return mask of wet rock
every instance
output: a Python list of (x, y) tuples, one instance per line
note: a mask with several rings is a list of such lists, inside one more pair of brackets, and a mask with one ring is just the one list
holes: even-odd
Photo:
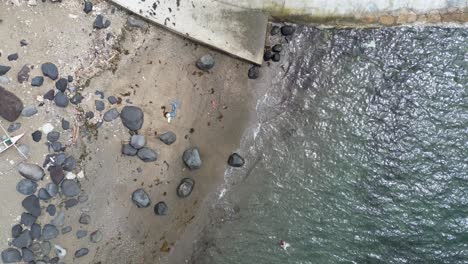
[(99, 100), (95, 100), (95, 104), (96, 110), (101, 112), (102, 111), (105, 109), (105, 105), (103, 101)]
[(23, 109), (23, 104), (21, 100), (15, 95), (9, 91), (8, 91), (4, 88), (0, 86), (0, 116), (10, 122), (14, 122), (20, 115)]
[(18, 59), (18, 53), (14, 53), (9, 55), (8, 55), (7, 59), (10, 61), (13, 61)]
[(58, 141), (60, 137), (60, 133), (56, 131), (52, 131), (47, 134), (47, 138), (49, 142), (54, 142)]
[(68, 209), (73, 207), (77, 205), (78, 204), (78, 200), (76, 199), (70, 199), (66, 201), (65, 204), (65, 208)]
[(12, 241), (12, 245), (18, 248), (23, 248), (31, 246), (32, 240), (29, 230), (24, 230), (19, 236)]
[(59, 235), (59, 231), (55, 225), (49, 224), (45, 224), (43, 228), (42, 233), (43, 240), (50, 240), (55, 238)]
[(62, 229), (61, 231), (63, 235), (64, 234), (68, 233), (72, 231), (72, 227), (71, 226), (67, 226), (63, 228)]
[(42, 139), (42, 132), (37, 130), (38, 131), (36, 131), (32, 133), (32, 137), (33, 141), (38, 142)]
[(33, 240), (35, 239), (37, 239), (35, 240), (40, 239), (40, 238), (42, 234), (42, 229), (40, 225), (36, 223), (33, 223), (31, 227), (30, 233)]
[(142, 126), (144, 121), (144, 114), (142, 110), (138, 107), (134, 106), (125, 106), (122, 110), (121, 114), (120, 115), (122, 121), (125, 127), (132, 131), (136, 131), (140, 129), (141, 129)]
[(108, 102), (113, 105), (114, 103), (115, 105), (118, 101), (118, 100), (115, 96), (109, 96), (108, 98)]
[(278, 53), (277, 53), (273, 55), (272, 60), (275, 62), (279, 62), (281, 57), (282, 56)]
[(272, 51), (278, 53), (282, 51), (283, 47), (281, 44), (277, 44), (273, 46)]
[(134, 148), (130, 145), (129, 144), (125, 144), (123, 145), (122, 146), (122, 154), (124, 155), (131, 156), (135, 156), (137, 154), (138, 150)]
[(83, 11), (87, 14), (91, 12), (93, 8), (93, 6), (92, 2), (88, 1), (84, 1), (84, 7)]
[(34, 223), (35, 223), (37, 219), (38, 218), (28, 213), (23, 213), (21, 214), (20, 223), (23, 224), (25, 226), (30, 226)]
[(188, 197), (191, 193), (194, 187), (195, 183), (193, 179), (187, 178), (183, 178), (177, 188), (177, 195), (182, 198)]
[(1, 254), (1, 256), (3, 263), (15, 263), (20, 262), (22, 258), (21, 254), (17, 249), (13, 248), (8, 248), (4, 250), (3, 250)]
[(251, 67), (248, 72), (248, 78), (251, 79), (257, 79), (260, 75), (260, 67), (259, 67), (255, 65)]
[(82, 248), (78, 250), (75, 253), (75, 257), (78, 258), (82, 257), (88, 254), (89, 253), (89, 249), (85, 248)]
[(130, 145), (136, 149), (140, 149), (144, 147), (146, 144), (146, 140), (144, 136), (142, 135), (133, 135), (131, 138)]
[(0, 76), (2, 76), (6, 74), (11, 68), (10, 66), (0, 65)]
[(105, 112), (104, 117), (103, 115), (103, 120), (107, 122), (113, 121), (114, 120), (119, 117), (119, 113), (117, 109), (115, 108), (113, 108)]
[(82, 102), (83, 98), (84, 97), (80, 94), (82, 93), (77, 93), (70, 99), (70, 103), (74, 104), (75, 105), (80, 104)]
[(183, 154), (183, 160), (187, 167), (191, 170), (199, 169), (201, 167), (202, 163), (198, 148), (194, 147), (187, 149)]
[(233, 167), (242, 167), (245, 163), (245, 162), (244, 158), (239, 155), (240, 154), (234, 153), (232, 154), (231, 154), (228, 160), (228, 164)]
[(78, 239), (82, 239), (80, 238), (86, 237), (88, 232), (85, 230), (78, 230), (76, 233), (77, 240)]
[(197, 60), (196, 65), (198, 69), (205, 71), (207, 71), (213, 68), (215, 64), (215, 60), (213, 56), (210, 54), (206, 54)]
[(295, 30), (295, 28), (293, 26), (289, 25), (285, 25), (281, 27), (281, 32), (283, 36), (289, 36), (293, 34)]
[(16, 190), (20, 193), (24, 195), (30, 195), (36, 192), (38, 186), (37, 183), (29, 179), (21, 179), (16, 186)]
[(91, 119), (94, 118), (95, 115), (94, 114), (92, 111), (87, 111), (89, 112), (86, 112), (85, 116), (87, 119)]
[(16, 123), (11, 123), (7, 129), (7, 132), (11, 133), (15, 131), (16, 131), (21, 128), (21, 123), (15, 122)]
[(57, 166), (51, 166), (49, 169), (50, 176), (53, 183), (57, 185), (58, 185), (61, 183), (65, 176), (64, 172), (62, 168), (63, 167)]
[(73, 76), (69, 75), (67, 76), (67, 80), (69, 83), (73, 82), (74, 79)]
[(56, 213), (56, 206), (52, 204), (49, 204), (46, 209), (46, 211), (50, 216), (54, 216)]
[(98, 29), (103, 29), (105, 27), (104, 23), (104, 19), (102, 15), (97, 15), (97, 16), (94, 22), (93, 23), (93, 28)]
[(265, 51), (265, 52), (263, 57), (264, 61), (268, 61), (271, 60), (274, 54), (269, 50)]
[(20, 70), (17, 75), (17, 79), (19, 83), (21, 83), (25, 82), (29, 80), (29, 74), (31, 69), (29, 64), (28, 66), (26, 63)]
[(47, 100), (51, 100), (50, 101), (54, 100), (55, 96), (55, 91), (52, 89), (50, 90), (43, 95), (43, 98)]
[(39, 200), (37, 196), (35, 195), (31, 195), (27, 197), (22, 201), (22, 205), (26, 210), (26, 211), (30, 213), (34, 216), (36, 216), (36, 217), (41, 215), (41, 210)]
[(41, 69), (43, 73), (43, 75), (48, 77), (53, 80), (56, 80), (58, 77), (58, 70), (55, 64), (48, 62), (41, 65)]
[(270, 34), (271, 36), (278, 35), (280, 32), (280, 27), (278, 26), (273, 26), (271, 29)]
[(61, 185), (62, 194), (66, 196), (67, 197), (72, 197), (77, 196), (80, 192), (80, 188), (77, 182), (73, 180), (64, 179)]
[(90, 215), (84, 213), (82, 214), (81, 215), (79, 219), (79, 223), (82, 224), (86, 224), (86, 225), (90, 223), (91, 219)]
[(163, 201), (162, 201), (158, 203), (157, 203), (154, 208), (154, 211), (156, 215), (166, 215), (168, 210), (168, 208), (167, 204)]
[(52, 198), (49, 193), (48, 193), (46, 189), (42, 188), (41, 188), (38, 193), (38, 198), (41, 200), (47, 201), (51, 199)]
[(63, 169), (66, 171), (73, 171), (76, 167), (77, 162), (75, 158), (72, 156), (70, 156), (66, 158), (63, 164)]
[(22, 233), (23, 229), (21, 225), (22, 224), (17, 224), (13, 226), (11, 230), (12, 236), (14, 238), (16, 238)]
[(58, 152), (62, 151), (62, 144), (59, 142), (52, 142), (54, 143), (50, 143), (52, 144), (50, 145), (52, 149), (56, 152)]
[(68, 86), (68, 80), (64, 78), (60, 78), (60, 79), (56, 81), (55, 85), (56, 89), (64, 93), (66, 90)]
[(21, 249), (22, 253), (22, 258), (24, 262), (28, 262), (33, 261), (35, 260), (34, 253), (30, 250), (27, 248), (23, 248)]
[(147, 193), (142, 189), (138, 189), (134, 191), (132, 195), (132, 200), (137, 207), (140, 208), (145, 208), (149, 206), (151, 202), (149, 197)]
[(61, 120), (61, 125), (63, 130), (67, 130), (70, 129), (70, 122), (64, 119)]
[(56, 184), (52, 182), (51, 182), (47, 184), (45, 189), (46, 189), (49, 194), (51, 197), (55, 197), (56, 196), (58, 192), (58, 188), (57, 184)]
[(90, 241), (94, 243), (98, 243), (99, 242), (102, 240), (103, 236), (101, 232), (102, 231), (97, 230), (95, 231), (94, 232), (90, 234)]
[(63, 226), (65, 218), (64, 212), (63, 211), (59, 211), (61, 212), (58, 212), (54, 219), (51, 221), (51, 225), (52, 224), (56, 226)]
[(83, 203), (87, 201), (88, 199), (89, 198), (87, 194), (82, 194), (78, 196), (78, 201), (81, 203)]
[(158, 135), (159, 140), (161, 141), (167, 145), (169, 145), (173, 144), (176, 140), (176, 134), (174, 132), (170, 131), (169, 131), (162, 134)]
[(34, 77), (31, 81), (31, 85), (37, 87), (39, 87), (43, 85), (44, 80), (43, 76), (38, 76)]
[(44, 170), (39, 166), (35, 164), (28, 163), (22, 162), (17, 167), (19, 173), (24, 177), (33, 181), (37, 181), (42, 180), (45, 174)]
[(63, 108), (68, 106), (69, 102), (69, 100), (68, 96), (61, 92), (57, 92), (55, 95), (55, 97), (53, 99), (55, 103), (58, 107), (63, 107)]
[(142, 161), (147, 162), (152, 162), (157, 160), (157, 153), (154, 151), (148, 148), (145, 147), (138, 150), (137, 155)]

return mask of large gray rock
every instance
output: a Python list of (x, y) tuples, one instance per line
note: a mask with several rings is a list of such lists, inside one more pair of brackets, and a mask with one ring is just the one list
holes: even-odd
[(142, 126), (144, 121), (144, 114), (142, 110), (138, 107), (134, 106), (125, 106), (122, 110), (120, 116), (123, 123), (125, 127), (132, 131), (136, 131), (140, 129), (141, 129)]
[(21, 224), (17, 224), (12, 227), (11, 232), (13, 238), (16, 238), (22, 233), (23, 229)]
[(135, 156), (137, 154), (138, 150), (134, 148), (129, 144), (124, 144), (123, 146), (122, 144), (122, 149), (121, 151), (123, 155), (131, 156)]
[(21, 179), (16, 186), (16, 190), (20, 193), (24, 195), (30, 195), (35, 193), (37, 189), (38, 185), (37, 183), (29, 179)]
[(52, 182), (51, 182), (47, 184), (45, 189), (46, 189), (48, 193), (51, 197), (55, 197), (56, 196), (58, 192), (58, 188), (57, 184), (56, 184)]
[(35, 257), (34, 258), (34, 254), (30, 249), (26, 248), (23, 248), (21, 249), (22, 253), (22, 257), (24, 262), (29, 262), (34, 261)]
[(206, 54), (197, 60), (196, 65), (200, 70), (207, 71), (214, 67), (215, 63), (215, 60), (213, 56), (209, 54)]
[(66, 158), (63, 164), (63, 169), (66, 171), (73, 171), (76, 167), (77, 162), (75, 158), (72, 156), (70, 156)]
[(38, 195), (37, 195), (40, 200), (47, 201), (51, 199), (52, 198), (45, 188), (41, 188), (38, 193)]
[(41, 69), (43, 73), (43, 75), (48, 77), (53, 80), (56, 80), (58, 77), (58, 70), (54, 63), (47, 62), (41, 65)]
[(183, 154), (183, 160), (187, 167), (191, 170), (199, 169), (201, 167), (202, 163), (198, 148), (194, 147), (187, 149)]
[(72, 197), (77, 196), (80, 192), (80, 187), (78, 183), (76, 181), (72, 180), (64, 179), (61, 185), (61, 188), (62, 194), (68, 197)]
[(69, 103), (69, 99), (67, 95), (60, 91), (56, 93), (54, 99), (55, 104), (59, 107), (67, 107)]
[(44, 77), (42, 76), (38, 76), (34, 77), (31, 81), (31, 85), (37, 87), (43, 86), (42, 85), (44, 81)]
[(191, 193), (194, 187), (195, 183), (193, 179), (189, 178), (183, 178), (177, 188), (177, 195), (182, 198), (188, 197)]
[(13, 248), (9, 248), (2, 251), (1, 256), (3, 263), (15, 263), (20, 262), (22, 258), (21, 254), (17, 249)]
[(29, 107), (25, 107), (22, 111), (21, 115), (24, 117), (30, 117), (38, 113), (38, 111), (36, 107), (34, 106), (27, 106)]
[(49, 204), (46, 209), (46, 211), (50, 216), (54, 216), (56, 213), (56, 206), (52, 204)]
[(42, 180), (45, 174), (44, 170), (39, 166), (34, 164), (28, 163), (23, 163), (20, 163), (17, 167), (19, 173), (24, 177), (31, 180), (36, 181)]
[(12, 245), (18, 248), (30, 247), (28, 246), (30, 246), (32, 242), (32, 238), (29, 230), (24, 230), (19, 236), (12, 241)]
[(33, 240), (35, 239), (39, 239), (41, 237), (42, 233), (42, 229), (40, 225), (36, 223), (32, 224), (30, 232), (31, 236)]
[(58, 141), (60, 137), (60, 133), (57, 131), (52, 131), (47, 134), (47, 138), (49, 142), (54, 142)]
[(37, 217), (36, 217), (31, 214), (27, 213), (23, 213), (21, 214), (20, 223), (23, 224), (25, 226), (32, 226), (36, 221)]
[(138, 150), (137, 155), (142, 161), (147, 162), (152, 162), (157, 160), (157, 153), (154, 151), (150, 149), (145, 147)]
[(146, 140), (144, 136), (142, 135), (133, 135), (131, 138), (130, 145), (136, 149), (140, 149), (144, 147), (146, 144)]
[(97, 111), (103, 111), (105, 109), (105, 105), (103, 101), (99, 100), (95, 100), (95, 107)]
[(150, 199), (147, 193), (142, 189), (138, 189), (134, 191), (132, 195), (132, 201), (140, 208), (144, 208), (148, 207), (151, 203)]
[(43, 240), (50, 240), (55, 238), (59, 235), (59, 231), (55, 225), (50, 224), (46, 224), (43, 228), (42, 232), (42, 236)]
[(22, 205), (26, 210), (26, 211), (37, 217), (41, 215), (41, 209), (39, 201), (39, 198), (35, 195), (31, 195), (27, 197), (22, 201)]
[(169, 145), (173, 144), (176, 140), (176, 134), (174, 132), (170, 131), (169, 131), (162, 134), (158, 135), (159, 140), (161, 141), (167, 145)]
[(4, 88), (0, 86), (0, 116), (10, 122), (13, 122), (20, 116), (24, 106), (23, 105), (22, 101), (15, 95), (9, 91), (8, 91)]
[(59, 185), (65, 177), (64, 171), (63, 170), (61, 166), (51, 166), (49, 169), (49, 171), (52, 182), (56, 184), (57, 185)]

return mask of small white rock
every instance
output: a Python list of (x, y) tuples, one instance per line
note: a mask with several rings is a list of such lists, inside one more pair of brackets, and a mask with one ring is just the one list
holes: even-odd
[(41, 129), (44, 134), (47, 135), (48, 133), (53, 131), (54, 130), (54, 126), (52, 124), (48, 123), (47, 123), (43, 125)]
[(36, 97), (36, 100), (39, 102), (43, 102), (44, 100), (43, 96), (40, 95)]
[(81, 171), (77, 174), (77, 178), (81, 178), (79, 179), (84, 178), (84, 173), (85, 172)]
[(68, 172), (65, 176), (65, 178), (71, 180), (76, 178), (78, 176), (72, 172)]

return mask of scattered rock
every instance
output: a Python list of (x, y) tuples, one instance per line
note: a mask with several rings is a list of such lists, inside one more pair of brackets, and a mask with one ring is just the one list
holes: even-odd
[(67, 107), (69, 103), (69, 99), (67, 95), (66, 95), (62, 92), (57, 92), (55, 95), (54, 99), (53, 99), (55, 103), (58, 107)]
[(21, 214), (20, 223), (23, 224), (25, 226), (30, 226), (34, 223), (35, 223), (37, 219), (38, 218), (28, 213), (23, 213)]
[(191, 170), (199, 169), (201, 167), (202, 163), (198, 148), (194, 147), (186, 150), (183, 154), (183, 160), (187, 167)]
[(86, 112), (85, 116), (87, 119), (91, 119), (94, 118), (95, 115), (94, 114), (92, 111), (87, 111), (89, 112)]
[(54, 219), (51, 221), (51, 225), (52, 224), (56, 226), (63, 226), (65, 220), (65, 216), (63, 211), (59, 211), (61, 212), (58, 212)]
[(289, 25), (285, 25), (281, 27), (281, 32), (283, 36), (289, 36), (293, 34), (295, 30), (295, 28), (293, 26)]
[(280, 33), (280, 27), (278, 26), (274, 26), (271, 28), (270, 35), (272, 36), (276, 35)]
[(66, 171), (73, 171), (76, 167), (77, 162), (75, 158), (72, 156), (68, 156), (65, 160), (63, 164), (63, 169)]
[(215, 60), (213, 56), (210, 54), (206, 54), (197, 60), (196, 65), (200, 70), (207, 71), (213, 68), (215, 64)]
[(15, 263), (20, 262), (22, 258), (21, 254), (17, 249), (13, 248), (8, 248), (4, 250), (3, 250), (1, 254), (1, 256), (3, 263)]
[(90, 215), (84, 213), (82, 214), (81, 215), (79, 219), (79, 223), (82, 224), (86, 224), (86, 225), (90, 223), (91, 219)]
[(248, 72), (248, 78), (251, 79), (257, 79), (260, 75), (260, 67), (259, 67), (255, 65), (251, 67)]
[(80, 192), (80, 188), (77, 182), (73, 180), (64, 179), (61, 185), (62, 194), (66, 196), (67, 197), (72, 197), (77, 196)]
[(93, 6), (92, 2), (88, 1), (85, 1), (84, 3), (84, 7), (83, 11), (87, 14), (91, 12), (93, 8)]
[(53, 80), (56, 80), (58, 77), (58, 70), (55, 64), (48, 62), (41, 65), (41, 69), (43, 73), (43, 75), (48, 77)]
[(34, 77), (31, 81), (31, 85), (37, 87), (38, 87), (42, 86), (44, 81), (44, 77), (42, 76), (38, 76)]
[(97, 16), (94, 22), (93, 23), (93, 28), (98, 29), (103, 29), (105, 27), (104, 23), (104, 19), (102, 15), (97, 15)]
[(51, 148), (56, 152), (58, 152), (62, 151), (62, 144), (59, 142), (54, 142), (50, 144)]
[(142, 161), (147, 162), (152, 162), (157, 160), (157, 153), (154, 151), (148, 148), (145, 147), (138, 150), (137, 155)]
[(42, 234), (42, 229), (40, 225), (36, 223), (33, 223), (31, 227), (30, 233), (33, 240), (36, 239), (40, 239), (40, 238)]
[(133, 135), (131, 138), (130, 145), (136, 149), (140, 149), (144, 147), (146, 145), (146, 141), (144, 136), (142, 135)]
[(27, 197), (22, 201), (22, 205), (26, 210), (26, 211), (37, 217), (41, 215), (41, 209), (38, 197), (35, 195), (31, 195)]
[(65, 176), (64, 172), (61, 166), (57, 165), (58, 166), (51, 166), (49, 169), (49, 171), (51, 179), (54, 184), (58, 185), (61, 183)]
[(29, 74), (31, 70), (30, 65), (26, 64), (20, 70), (17, 75), (17, 79), (19, 83), (21, 83), (25, 82), (29, 80)]
[(194, 187), (195, 183), (193, 179), (189, 178), (183, 178), (177, 188), (177, 195), (182, 198), (188, 197), (191, 193)]
[(149, 206), (151, 202), (149, 197), (147, 193), (142, 189), (138, 189), (134, 191), (132, 195), (132, 201), (136, 204), (138, 208), (145, 208)]
[(107, 122), (113, 121), (114, 120), (119, 117), (119, 113), (117, 109), (115, 108), (113, 108), (105, 112), (104, 117), (103, 115), (103, 120)]
[(82, 248), (78, 250), (75, 253), (75, 257), (78, 258), (82, 257), (88, 254), (89, 252), (90, 251), (86, 248)]
[(24, 177), (31, 180), (36, 181), (42, 180), (45, 174), (43, 169), (39, 166), (34, 164), (22, 162), (17, 167), (19, 173)]
[(7, 129), (8, 132), (11, 133), (21, 128), (21, 123), (15, 122), (17, 123), (11, 123)]
[(54, 216), (56, 213), (56, 206), (52, 204), (49, 204), (46, 209), (46, 211), (50, 216)]
[(51, 197), (55, 197), (56, 196), (58, 192), (58, 188), (57, 184), (56, 184), (52, 182), (51, 182), (47, 184), (45, 189), (46, 189), (49, 194)]
[(273, 52), (277, 52), (278, 53), (282, 51), (283, 47), (281, 44), (277, 44), (273, 46), (272, 50)]
[(16, 186), (16, 190), (20, 193), (24, 195), (30, 195), (36, 192), (38, 186), (37, 183), (29, 179), (21, 179)]
[(64, 93), (66, 90), (68, 86), (68, 80), (64, 78), (60, 78), (60, 79), (56, 81), (55, 85), (56, 89), (57, 89), (62, 92)]
[(21, 100), (15, 95), (9, 91), (8, 91), (4, 88), (0, 86), (0, 116), (10, 122), (14, 122), (20, 115), (23, 109), (23, 104)]
[(156, 215), (166, 215), (168, 210), (168, 208), (167, 204), (163, 201), (162, 201), (158, 203), (157, 203), (154, 208), (154, 211)]
[(263, 57), (264, 61), (268, 61), (271, 60), (274, 54), (269, 50), (268, 50), (264, 52), (264, 56)]
[(78, 200), (76, 199), (70, 199), (66, 201), (65, 202), (65, 208), (68, 209), (73, 207), (77, 205), (78, 204)]
[(37, 130), (38, 131), (36, 131), (32, 133), (32, 137), (33, 141), (38, 142), (42, 139), (42, 132)]
[(61, 125), (63, 130), (67, 130), (70, 129), (70, 122), (64, 119), (61, 120)]
[(81, 103), (83, 99), (83, 95), (82, 97), (81, 93), (77, 93), (70, 99), (70, 103), (75, 104), (73, 105), (77, 105)]
[(118, 101), (118, 100), (115, 96), (109, 96), (108, 98), (108, 102), (113, 105), (114, 103), (115, 105)]
[(13, 226), (11, 230), (12, 236), (14, 238), (16, 238), (22, 233), (23, 229), (21, 225), (22, 224), (17, 224)]
[(22, 253), (22, 257), (23, 261), (28, 262), (33, 261), (35, 260), (34, 253), (30, 250), (27, 248), (23, 248), (21, 249)]
[(169, 145), (173, 144), (176, 140), (176, 134), (174, 133), (175, 132), (169, 131), (162, 134), (158, 135), (159, 140), (160, 140), (167, 145)]
[(43, 95), (43, 98), (51, 101), (54, 100), (55, 96), (55, 91), (52, 89), (50, 90), (46, 93)]
[(72, 231), (72, 227), (71, 226), (67, 226), (63, 228), (62, 229), (61, 231), (63, 235), (64, 234), (68, 233)]
[(127, 25), (131, 27), (139, 27), (137, 28), (145, 29), (146, 27), (146, 23), (144, 21), (137, 18), (133, 16), (129, 16), (127, 20)]
[(40, 188), (38, 194), (38, 198), (41, 200), (47, 201), (51, 199), (52, 198), (49, 193), (48, 193), (46, 189), (42, 188)]
[(18, 59), (18, 53), (14, 53), (9, 55), (8, 55), (7, 59), (10, 61), (13, 61)]
[(20, 42), (20, 46), (23, 47), (28, 45), (28, 42), (24, 39), (23, 38)]
[(279, 53), (275, 53), (272, 58), (273, 61), (275, 62), (279, 62), (280, 60), (281, 55)]
[(10, 66), (0, 65), (0, 76), (2, 76), (6, 74), (11, 68)]
[(122, 154), (124, 155), (131, 156), (135, 156), (137, 154), (138, 150), (134, 148), (130, 145), (129, 144), (125, 144), (123, 145), (122, 146)]
[(90, 234), (90, 241), (94, 243), (98, 243), (99, 242), (102, 240), (103, 236), (101, 232), (102, 231), (97, 230), (95, 231), (94, 232)]
[(12, 241), (12, 245), (18, 248), (23, 248), (28, 247), (31, 245), (32, 241), (31, 235), (29, 230), (24, 230), (19, 236)]
[(82, 239), (80, 238), (86, 237), (88, 232), (85, 230), (78, 230), (76, 233), (77, 240), (78, 239)]
[(55, 238), (59, 235), (59, 231), (55, 225), (50, 224), (46, 224), (43, 228), (42, 233), (43, 240), (50, 240)]
[(58, 141), (60, 137), (60, 133), (56, 131), (52, 131), (47, 134), (47, 138), (49, 142), (54, 142)]
[(95, 104), (96, 110), (101, 112), (102, 111), (105, 109), (105, 105), (103, 101), (99, 100), (95, 100)]
[(74, 79), (73, 76), (69, 75), (67, 76), (67, 80), (69, 83), (73, 82)]
[(125, 127), (132, 131), (136, 131), (140, 129), (141, 129), (142, 126), (144, 121), (144, 114), (142, 110), (138, 107), (134, 106), (125, 106), (122, 110), (121, 114), (120, 115), (122, 121)]

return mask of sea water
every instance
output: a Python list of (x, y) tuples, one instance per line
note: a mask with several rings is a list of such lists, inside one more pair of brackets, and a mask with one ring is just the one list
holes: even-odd
[[(222, 214), (214, 213), (215, 221), (206, 229), (203, 241), (193, 258), (193, 263), (245, 264), (301, 263), (468, 263), (468, 31), (464, 28), (438, 28), (434, 27), (337, 30), (299, 26), (283, 54), (282, 67), (278, 67), (273, 84), (259, 101), (257, 107), (258, 123), (248, 131), (240, 151), (247, 159), (247, 165), (239, 170), (229, 170), (226, 175), (227, 184), (215, 206)], [(285, 252), (277, 243), (282, 239), (292, 245)]]

